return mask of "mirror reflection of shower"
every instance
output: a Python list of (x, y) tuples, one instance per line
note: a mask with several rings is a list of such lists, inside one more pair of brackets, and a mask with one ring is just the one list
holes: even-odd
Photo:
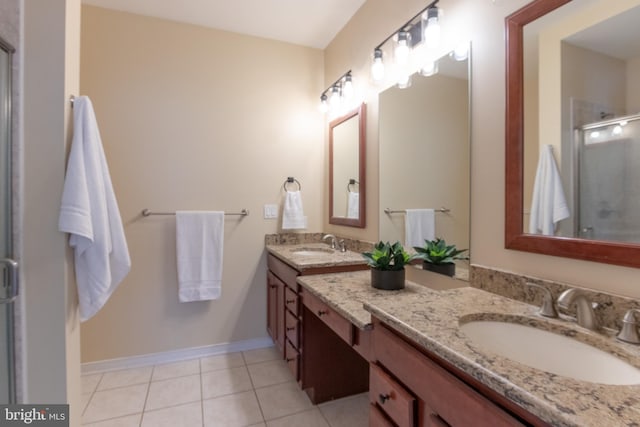
[(589, 239), (632, 242), (640, 242), (640, 114), (612, 118), (609, 114), (601, 114), (602, 120), (584, 125), (577, 129), (575, 135), (577, 139), (578, 183), (576, 190), (578, 211), (579, 215), (575, 231), (578, 236)]

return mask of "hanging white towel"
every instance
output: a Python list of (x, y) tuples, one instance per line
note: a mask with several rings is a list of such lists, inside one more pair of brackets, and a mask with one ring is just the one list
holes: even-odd
[(60, 231), (70, 233), (69, 244), (74, 250), (74, 260), (81, 321), (86, 321), (100, 310), (130, 270), (131, 264), (126, 240), (120, 215), (100, 137), (99, 130), (91, 102), (86, 96), (75, 97), (73, 110), (74, 118), (74, 131), (71, 149), (68, 161), (58, 225)]
[(359, 207), (360, 203), (359, 198), (359, 192), (348, 192), (347, 209), (347, 218), (354, 219), (359, 219)]
[(529, 232), (533, 234), (555, 235), (555, 227), (558, 222), (569, 217), (570, 213), (565, 197), (562, 184), (561, 177), (558, 171), (551, 145), (547, 145), (542, 148), (536, 174), (532, 200), (530, 217)]
[(423, 247), (426, 240), (434, 240), (435, 232), (435, 213), (434, 209), (407, 209), (405, 219), (405, 247), (409, 248), (417, 246)]
[(221, 295), (221, 290), (223, 258), (224, 224), (224, 212), (176, 211), (176, 247), (180, 302), (186, 302), (219, 299)]
[(307, 228), (307, 219), (304, 215), (302, 203), (301, 192), (299, 191), (287, 191), (285, 197), (283, 212), (282, 229), (303, 229)]

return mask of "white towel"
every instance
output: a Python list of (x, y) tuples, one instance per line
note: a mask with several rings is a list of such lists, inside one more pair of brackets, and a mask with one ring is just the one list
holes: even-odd
[(179, 302), (186, 302), (218, 299), (221, 295), (221, 290), (223, 258), (224, 224), (224, 212), (176, 211), (176, 247), (179, 290)]
[(131, 264), (126, 240), (121, 219), (100, 137), (99, 130), (91, 102), (86, 96), (75, 97), (73, 110), (74, 118), (74, 131), (71, 149), (68, 161), (58, 225), (60, 231), (70, 233), (69, 244), (74, 250), (75, 269), (80, 311), (80, 320), (85, 321), (95, 315), (103, 306), (130, 270)]
[(359, 192), (348, 192), (347, 209), (347, 218), (358, 219), (359, 217)]
[(547, 145), (542, 148), (537, 169), (531, 206), (531, 211), (529, 229), (531, 234), (555, 235), (555, 225), (561, 220), (568, 218), (570, 214), (565, 197), (562, 185), (561, 177), (558, 171), (551, 145)]
[(283, 210), (282, 229), (303, 229), (307, 228), (307, 219), (304, 215), (302, 203), (301, 192), (299, 191), (287, 191), (286, 193)]
[(434, 209), (407, 209), (405, 219), (405, 247), (408, 248), (418, 246), (422, 247), (425, 243), (425, 240), (434, 240), (435, 232), (435, 213)]

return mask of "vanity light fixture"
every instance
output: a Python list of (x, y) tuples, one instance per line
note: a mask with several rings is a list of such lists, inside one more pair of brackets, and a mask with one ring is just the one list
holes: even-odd
[(386, 38), (374, 48), (371, 69), (371, 77), (374, 83), (381, 83), (385, 77), (385, 68), (383, 47), (389, 40), (394, 39), (394, 47), (393, 52), (394, 62), (397, 67), (397, 86), (401, 88), (409, 87), (411, 83), (409, 70), (413, 48), (422, 42), (425, 48), (438, 47), (440, 38), (440, 19), (443, 13), (437, 6), (439, 0), (434, 0)]
[(422, 19), (424, 31), (424, 38), (425, 46), (430, 49), (438, 48), (440, 41), (441, 28), (440, 26), (441, 10), (434, 5), (434, 6), (428, 8), (422, 15)]
[(381, 48), (377, 47), (374, 51), (372, 64), (371, 69), (371, 75), (374, 82), (380, 82), (384, 79), (385, 71), (385, 67), (383, 57), (383, 52)]
[(427, 77), (432, 76), (438, 73), (438, 62), (432, 59), (428, 59), (424, 61), (422, 66), (419, 72), (423, 76)]
[(335, 110), (341, 107), (343, 100), (347, 100), (353, 96), (354, 91), (352, 74), (351, 70), (349, 70), (342, 75), (333, 83), (322, 92), (320, 98), (320, 111), (326, 113), (331, 109)]

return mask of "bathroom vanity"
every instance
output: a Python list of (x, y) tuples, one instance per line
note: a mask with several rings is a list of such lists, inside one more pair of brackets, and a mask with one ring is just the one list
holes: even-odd
[[(467, 334), (466, 324), (485, 321), (517, 324), (563, 336), (601, 350), (618, 359), (640, 374), (640, 347), (614, 341), (610, 331), (597, 333), (578, 327), (571, 318), (547, 319), (539, 315), (537, 306), (473, 287), (437, 291), (408, 281), (404, 290), (384, 291), (370, 287), (370, 271), (355, 271), (324, 274), (304, 274), (269, 251), (270, 280), (280, 280), (285, 290), (281, 308), (285, 313), (282, 329), (284, 355), (301, 386), (315, 403), (370, 390), (370, 426), (561, 426), (570, 427), (622, 425), (636, 425), (640, 419), (640, 380), (618, 383), (620, 377), (607, 384), (609, 368), (602, 369), (605, 381), (587, 380), (534, 368), (484, 347)], [(499, 272), (489, 273), (475, 266), (475, 281), (507, 282)], [(535, 344), (529, 351), (536, 355), (538, 351), (564, 353), (561, 347)], [(277, 328), (277, 314), (270, 321), (273, 328)], [(514, 282), (508, 288), (520, 289)], [(616, 301), (612, 305), (624, 305), (623, 301)]]
[[(325, 243), (308, 243), (292, 245), (267, 245), (268, 254), (267, 291), (267, 329), (300, 386), (305, 389), (314, 404), (368, 390), (368, 380), (366, 362), (354, 348), (363, 353), (368, 350), (362, 350), (368, 340), (355, 330), (354, 326), (322, 301), (302, 289), (296, 281), (298, 277), (330, 273), (355, 271), (367, 268), (363, 258), (357, 252), (333, 250)], [(334, 375), (326, 375), (326, 370), (330, 370)]]

